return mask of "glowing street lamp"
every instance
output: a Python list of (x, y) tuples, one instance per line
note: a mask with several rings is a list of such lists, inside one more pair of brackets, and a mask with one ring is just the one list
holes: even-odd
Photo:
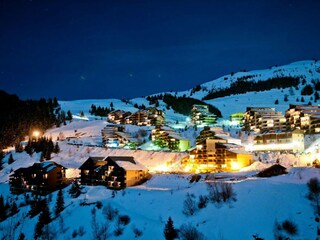
[(36, 130), (34, 130), (32, 134), (33, 137), (36, 138), (37, 141), (40, 135), (40, 131)]

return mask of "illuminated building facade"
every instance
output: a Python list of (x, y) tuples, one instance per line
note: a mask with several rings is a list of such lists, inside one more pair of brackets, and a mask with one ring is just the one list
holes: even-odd
[(143, 126), (154, 126), (163, 125), (165, 120), (165, 117), (164, 112), (155, 108), (148, 108), (144, 110), (142, 109), (130, 115), (125, 118), (125, 123), (128, 124)]
[(319, 106), (301, 105), (296, 105), (290, 104), (288, 110), (286, 110), (286, 114), (285, 114), (287, 122), (287, 129), (290, 130), (299, 129), (303, 130), (308, 133), (319, 133), (320, 131), (320, 110)]
[(172, 129), (168, 127), (163, 127), (157, 126), (152, 130), (151, 135), (152, 141), (157, 145), (162, 148), (167, 148), (174, 151), (185, 151), (189, 149), (190, 147), (190, 140), (188, 139), (183, 138), (180, 134), (176, 132)]
[(291, 132), (284, 132), (268, 133), (256, 135), (254, 138), (254, 143), (253, 147), (251, 147), (250, 151), (285, 151), (299, 153), (303, 152), (305, 149), (304, 135), (304, 131), (297, 129)]
[(10, 191), (13, 193), (33, 192), (37, 194), (45, 195), (53, 191), (63, 187), (67, 184), (66, 173), (66, 168), (52, 161), (47, 161), (39, 163), (35, 163), (31, 166), (26, 168), (20, 168), (16, 170), (11, 174), (9, 182), (10, 186)]
[(282, 112), (276, 112), (274, 108), (264, 107), (247, 107), (247, 109), (245, 113), (244, 112), (243, 125), (243, 130), (248, 131), (253, 131), (258, 133), (261, 132), (285, 131), (287, 127), (286, 126), (286, 118), (280, 113)]
[(209, 112), (209, 107), (206, 105), (193, 105), (191, 112), (191, 122), (197, 125), (210, 125), (216, 123), (216, 115), (213, 114)]
[(236, 113), (230, 115), (230, 120), (233, 124), (237, 124), (238, 125), (242, 124), (244, 116), (244, 113), (240, 112)]
[(90, 185), (102, 185), (112, 189), (122, 189), (129, 186), (137, 185), (147, 180), (150, 176), (147, 169), (139, 163), (135, 161), (133, 157), (125, 156), (110, 156), (108, 157), (90, 157), (84, 162), (80, 168), (81, 172), (81, 184)]
[(253, 157), (251, 153), (245, 151), (242, 146), (230, 143), (225, 139), (215, 137), (210, 139), (206, 139), (196, 145), (196, 148), (190, 151), (188, 158), (183, 159), (182, 164), (185, 171), (190, 172), (205, 172), (228, 171), (236, 171), (242, 168), (251, 164), (253, 160)]
[(119, 124), (123, 124), (125, 123), (125, 119), (126, 117), (131, 115), (131, 112), (126, 112), (122, 110), (117, 110), (110, 112), (108, 115), (108, 121), (112, 123)]

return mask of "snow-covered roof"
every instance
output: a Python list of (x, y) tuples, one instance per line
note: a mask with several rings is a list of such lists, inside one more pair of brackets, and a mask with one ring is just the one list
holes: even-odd
[(145, 167), (141, 164), (136, 161), (135, 163), (130, 162), (126, 161), (117, 161), (116, 163), (121, 167), (125, 169), (126, 170), (141, 170), (145, 171), (148, 169)]
[(253, 154), (244, 150), (238, 149), (228, 149), (227, 151), (237, 154), (246, 154), (251, 155)]

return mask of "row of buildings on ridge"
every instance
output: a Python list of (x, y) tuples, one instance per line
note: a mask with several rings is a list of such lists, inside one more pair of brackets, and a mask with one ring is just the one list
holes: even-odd
[(247, 132), (254, 132), (254, 138), (252, 144), (247, 149), (251, 151), (279, 151), (302, 152), (305, 150), (305, 143), (304, 139), (306, 134), (315, 134), (320, 133), (320, 110), (319, 106), (301, 105), (296, 105), (290, 104), (284, 115), (280, 112), (276, 112), (274, 108), (264, 107), (247, 107), (247, 111), (244, 113), (243, 122), (243, 130)]
[(265, 107), (247, 107), (246, 111), (243, 117), (243, 131), (252, 131), (257, 133), (270, 132), (282, 131), (283, 132), (288, 131), (292, 131), (296, 129), (300, 129), (309, 134), (316, 133), (320, 132), (320, 106), (300, 105), (296, 105), (290, 104), (284, 115), (281, 112), (275, 111), (275, 108)]
[(163, 111), (158, 109), (154, 107), (151, 108), (141, 109), (134, 113), (128, 112), (121, 110), (117, 110), (113, 111), (108, 114), (108, 121), (115, 124), (129, 124), (141, 126), (150, 126), (163, 125), (165, 121), (165, 115)]

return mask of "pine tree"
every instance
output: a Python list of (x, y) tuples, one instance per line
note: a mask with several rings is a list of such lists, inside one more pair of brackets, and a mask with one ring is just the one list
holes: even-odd
[(1, 156), (0, 158), (0, 170), (4, 169), (3, 168), (3, 161)]
[(274, 104), (277, 104), (275, 105), (279, 104), (279, 103), (278, 99), (276, 99)]
[(25, 236), (24, 233), (21, 232), (18, 238), (18, 240), (25, 240)]
[(22, 145), (20, 141), (18, 141), (15, 146), (15, 151), (21, 153), (19, 152), (23, 152), (23, 150), (24, 150)]
[(172, 221), (171, 217), (169, 217), (167, 223), (165, 225), (164, 231), (164, 235), (166, 240), (172, 240), (176, 238), (177, 238), (177, 232), (175, 228), (174, 227), (173, 221)]
[(43, 234), (43, 229), (45, 225), (49, 224), (51, 220), (49, 208), (47, 203), (46, 198), (43, 203), (43, 205), (42, 212), (41, 212), (37, 223), (35, 229), (34, 238), (37, 239), (41, 238), (41, 237)]
[(67, 114), (66, 120), (67, 120), (71, 121), (73, 117), (72, 118), (72, 114), (70, 110), (69, 111), (68, 109)]
[(53, 102), (53, 107), (58, 107), (59, 106), (58, 101), (56, 97), (54, 97)]
[(60, 189), (58, 192), (57, 197), (55, 209), (55, 214), (56, 216), (60, 214), (59, 213), (63, 211), (64, 209), (64, 199), (62, 190)]
[(34, 150), (32, 146), (32, 142), (30, 138), (25, 148), (25, 152), (31, 156), (33, 154)]
[(52, 140), (52, 138), (50, 138), (47, 142), (47, 147), (51, 154), (54, 150), (54, 144)]
[(320, 97), (317, 91), (315, 91), (314, 98), (314, 102), (317, 102), (320, 98)]
[(79, 184), (78, 185), (77, 181), (74, 181), (72, 184), (71, 189), (70, 187), (69, 193), (71, 197), (76, 198), (81, 194), (81, 190)]
[(50, 214), (49, 207), (46, 199), (44, 199), (43, 202), (43, 206), (42, 211), (39, 217), (39, 219), (43, 224), (47, 224), (50, 223), (51, 219)]
[(4, 199), (2, 195), (0, 195), (0, 221), (2, 221), (6, 219), (6, 211), (4, 201)]
[(18, 210), (19, 211), (17, 206), (15, 201), (14, 203), (13, 201), (13, 203), (10, 208), (10, 216), (12, 216), (16, 214), (17, 212), (18, 214)]
[(57, 144), (55, 144), (53, 152), (56, 153), (56, 154), (60, 152), (60, 148), (58, 144), (58, 142), (55, 143)]
[(15, 160), (14, 161), (13, 157), (11, 153), (8, 160), (8, 164), (12, 164)]
[(42, 162), (43, 162), (45, 157), (45, 153), (43, 152), (42, 151), (40, 157), (39, 161)]
[(46, 160), (50, 160), (51, 158), (51, 153), (48, 149), (45, 154), (45, 158)]
[(39, 219), (35, 227), (34, 238), (35, 239), (40, 239), (43, 233), (43, 229), (44, 225), (40, 222), (40, 216)]

